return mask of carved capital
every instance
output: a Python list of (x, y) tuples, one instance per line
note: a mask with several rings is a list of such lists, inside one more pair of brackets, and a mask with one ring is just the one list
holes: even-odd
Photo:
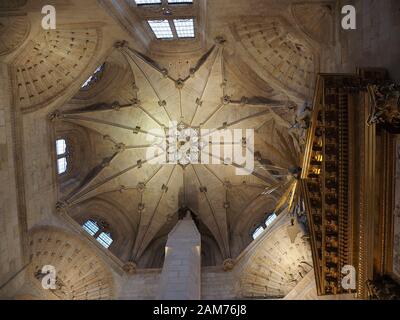
[(183, 79), (179, 79), (175, 81), (175, 84), (177, 89), (182, 89), (184, 86), (184, 81)]
[(63, 116), (62, 113), (58, 110), (53, 111), (55, 112), (50, 113), (48, 117), (51, 121), (55, 121), (60, 119), (64, 117)]
[(221, 36), (217, 36), (215, 39), (215, 43), (218, 45), (223, 45), (227, 42), (226, 41), (225, 37), (224, 37), (220, 35)]
[(127, 46), (128, 44), (128, 42), (126, 40), (123, 40), (115, 42), (114, 47), (118, 49), (118, 48), (122, 48)]
[(234, 268), (235, 262), (233, 259), (229, 258), (223, 261), (223, 270), (226, 271), (230, 271)]
[(58, 201), (56, 204), (55, 208), (57, 213), (61, 215), (65, 213), (66, 211), (66, 209), (68, 205), (65, 201)]
[(135, 262), (129, 261), (131, 262), (127, 262), (123, 267), (123, 270), (126, 272), (130, 275), (135, 274), (137, 269), (137, 264)]

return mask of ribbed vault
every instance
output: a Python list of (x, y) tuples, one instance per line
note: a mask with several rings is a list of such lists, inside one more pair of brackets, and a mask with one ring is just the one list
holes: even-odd
[[(298, 144), (288, 131), (291, 114), (287, 106), (287, 101), (277, 100), (274, 89), (263, 95), (257, 95), (257, 90), (243, 82), (235, 75), (234, 63), (226, 52), (224, 40), (220, 38), (194, 65), (188, 65), (185, 72), (180, 72), (180, 78), (175, 78), (164, 68), (154, 61), (124, 44), (119, 43), (113, 55), (122, 55), (130, 72), (118, 85), (122, 93), (119, 97), (114, 90), (108, 103), (95, 103), (88, 106), (74, 106), (75, 99), (63, 109), (50, 115), (57, 125), (58, 121), (67, 122), (101, 134), (111, 147), (109, 156), (99, 160), (98, 164), (74, 190), (60, 199), (61, 206), (71, 211), (82, 202), (107, 195), (123, 205), (136, 232), (130, 260), (138, 261), (162, 227), (171, 221), (181, 207), (188, 207), (212, 234), (224, 259), (236, 256), (250, 240), (249, 230), (241, 226), (241, 221), (246, 221), (246, 227), (255, 221), (245, 216), (251, 212), (251, 217), (262, 216), (273, 209), (277, 198), (283, 190), (279, 187), (286, 186), (290, 167), (295, 165), (296, 161), (285, 160), (279, 167), (272, 162), (287, 159), (289, 155), (284, 152), (277, 152), (270, 146), (281, 145), (297, 155)], [(237, 175), (236, 170), (244, 166), (235, 162), (225, 165), (221, 156), (209, 151), (210, 159), (220, 160), (220, 164), (155, 164), (151, 161), (165, 156), (164, 150), (149, 158), (148, 153), (153, 142), (162, 137), (161, 133), (174, 121), (193, 128), (206, 129), (255, 129), (255, 150), (251, 150), (246, 140), (228, 141), (216, 144), (221, 147), (238, 144), (241, 150), (256, 154), (254, 171), (247, 175)], [(254, 91), (254, 97), (247, 94)], [(249, 208), (253, 202), (258, 205)], [(270, 187), (274, 188), (265, 193)]]

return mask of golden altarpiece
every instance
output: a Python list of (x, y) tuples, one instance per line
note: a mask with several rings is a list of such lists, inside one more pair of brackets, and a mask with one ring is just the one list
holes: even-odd
[[(317, 290), (319, 295), (331, 295), (347, 293), (356, 293), (359, 298), (383, 299), (398, 297), (398, 288), (392, 278), (393, 240), (394, 158), (394, 135), (400, 132), (399, 119), (399, 87), (388, 79), (386, 71), (379, 69), (359, 69), (356, 74), (320, 74), (317, 80), (312, 111), (303, 161), (301, 180), (301, 186), (307, 213)], [(356, 289), (344, 289), (342, 283), (349, 266), (354, 267), (356, 278)]]

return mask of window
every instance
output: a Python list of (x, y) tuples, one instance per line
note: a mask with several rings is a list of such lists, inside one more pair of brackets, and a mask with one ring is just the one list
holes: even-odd
[[(135, 0), (136, 4), (139, 5), (155, 5), (160, 4), (163, 2), (160, 0)], [(168, 4), (192, 4), (193, 2), (193, 0), (168, 0)]]
[(67, 161), (65, 157), (58, 159), (57, 162), (58, 174), (62, 174), (66, 172), (67, 168)]
[(157, 39), (168, 39), (173, 38), (173, 34), (168, 20), (148, 20), (148, 22)]
[(103, 245), (103, 247), (108, 248), (110, 248), (109, 247), (113, 241), (111, 237), (110, 233), (107, 233), (103, 232), (98, 236), (97, 240), (99, 243)]
[(81, 87), (81, 89), (83, 89), (87, 88), (94, 83), (99, 80), (104, 70), (104, 65), (105, 65), (104, 63), (98, 67), (97, 68), (94, 72), (84, 83)]
[(263, 226), (260, 226), (256, 228), (252, 235), (253, 239), (255, 239), (259, 237), (263, 232), (265, 230)]
[(136, 4), (139, 5), (148, 5), (157, 4), (161, 4), (161, 0), (135, 0)]
[(193, 2), (193, 0), (168, 0), (168, 3), (171, 4), (192, 4)]
[(88, 221), (87, 220), (83, 226), (83, 227), (90, 235), (94, 236), (99, 230), (100, 229), (95, 221), (89, 220)]
[(61, 155), (66, 153), (66, 143), (65, 139), (59, 139), (56, 141), (57, 155)]
[(112, 236), (111, 238), (111, 233), (106, 230), (103, 226), (99, 225), (96, 221), (92, 220), (87, 220), (82, 226), (82, 227), (85, 231), (96, 239), (103, 247), (107, 249), (109, 248), (113, 241)]
[(194, 19), (173, 19), (178, 38), (192, 38), (195, 36), (194, 27)]
[(57, 163), (57, 171), (59, 175), (64, 174), (67, 170), (68, 164), (67, 159), (68, 155), (67, 150), (67, 144), (65, 139), (57, 139), (56, 142)]
[(262, 234), (264, 230), (268, 229), (275, 220), (277, 217), (278, 216), (274, 213), (270, 213), (272, 214), (268, 214), (267, 217), (264, 222), (260, 223), (256, 229), (255, 229), (251, 235), (253, 239), (253, 240), (257, 238)]
[(274, 213), (270, 215), (269, 215), (265, 222), (266, 227), (268, 228), (273, 222), (277, 217), (278, 216)]

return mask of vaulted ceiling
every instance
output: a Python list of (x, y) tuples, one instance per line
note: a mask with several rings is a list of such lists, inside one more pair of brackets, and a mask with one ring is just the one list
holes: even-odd
[[(100, 200), (113, 203), (120, 213), (111, 217), (103, 216), (117, 230), (122, 230), (121, 225), (128, 223), (126, 238), (130, 248), (124, 255), (125, 259), (147, 266), (141, 259), (148, 251), (163, 250), (156, 243), (163, 242), (178, 217), (179, 209), (187, 206), (194, 214), (205, 237), (211, 238), (211, 249), (222, 260), (237, 256), (251, 240), (251, 229), (269, 213), (273, 211), (279, 198), (287, 189), (291, 171), (300, 164), (302, 130), (295, 125), (302, 108), (302, 104), (310, 98), (316, 73), (320, 67), (320, 52), (313, 42), (284, 17), (271, 15), (270, 19), (240, 14), (239, 19), (211, 19), (210, 25), (224, 24), (203, 37), (207, 24), (204, 17), (212, 5), (199, 0), (192, 11), (198, 21), (196, 38), (185, 42), (154, 40), (149, 29), (144, 28), (143, 35), (148, 38), (147, 51), (137, 50), (130, 42), (118, 41), (105, 59), (104, 69), (98, 79), (79, 91), (72, 100), (51, 114), (56, 129), (65, 132), (84, 128), (88, 134), (88, 140), (73, 139), (77, 144), (92, 146), (83, 152), (92, 154), (72, 163), (75, 172), (80, 171), (73, 183), (65, 187), (65, 181), (61, 181), (62, 191), (58, 201), (82, 224), (79, 212), (84, 216), (89, 202)], [(165, 142), (165, 132), (173, 123), (198, 130), (211, 129), (254, 129), (254, 146), (247, 140), (225, 142), (220, 149), (227, 145), (241, 145), (240, 149), (254, 154), (255, 168), (250, 175), (238, 176), (236, 170), (244, 165), (233, 162), (224, 166), (221, 156), (209, 151), (210, 161), (218, 159), (221, 164), (193, 164), (183, 165), (159, 162), (166, 157), (165, 151), (150, 157), (155, 142)], [(68, 50), (71, 63), (76, 60), (73, 54), (79, 54), (82, 40), (86, 49), (78, 60), (83, 66), (96, 46), (96, 32), (90, 37), (90, 30), (77, 30), (70, 33), (62, 31), (47, 37), (45, 43), (56, 47), (51, 53)], [(133, 20), (122, 19), (118, 7), (109, 8), (121, 25), (127, 27), (127, 23), (143, 27), (142, 16), (155, 17), (162, 14), (155, 9), (128, 8)], [(27, 84), (25, 92), (21, 90), (21, 104), (34, 99)], [(74, 39), (64, 50), (58, 39), (70, 36)], [(32, 61), (33, 66), (41, 67), (41, 61)], [(18, 67), (17, 77), (27, 69)], [(79, 73), (79, 62), (71, 69)], [(67, 79), (74, 79), (74, 73), (67, 74)], [(294, 14), (305, 9), (295, 7)], [(52, 61), (69, 62), (55, 57)], [(38, 59), (45, 53), (39, 50)]]
[[(334, 1), (288, 1), (224, 0), (196, 1), (191, 11), (197, 22), (196, 39), (166, 41), (156, 40), (146, 24), (146, 17), (163, 17), (159, 9), (144, 11), (124, 0), (108, 1), (88, 1), (84, 10), (79, 12), (80, 0), (60, 3), (59, 25), (55, 31), (44, 31), (38, 26), (41, 18), (37, 5), (29, 1), (5, 2), (5, 9), (16, 13), (9, 17), (0, 16), (0, 37), (0, 54), (10, 66), (13, 106), (24, 115), (24, 155), (30, 157), (26, 164), (26, 186), (29, 228), (41, 221), (37, 211), (54, 211), (55, 202), (80, 224), (93, 213), (113, 226), (119, 244), (114, 252), (122, 261), (134, 261), (143, 267), (160, 266), (166, 236), (179, 218), (179, 209), (186, 206), (193, 212), (204, 242), (210, 264), (220, 264), (225, 259), (237, 257), (252, 240), (250, 233), (266, 214), (273, 211), (279, 198), (285, 193), (291, 178), (290, 170), (299, 166), (304, 132), (300, 124), (305, 102), (310, 100), (316, 73), (325, 68), (330, 58), (325, 51), (334, 41), (333, 14)], [(164, 131), (173, 121), (198, 129), (255, 129), (254, 148), (247, 140), (233, 141), (242, 150), (254, 153), (254, 171), (249, 175), (236, 175), (242, 164), (152, 164), (146, 156), (155, 137), (154, 130)], [(54, 158), (42, 154), (55, 153), (54, 144), (46, 140), (49, 136), (53, 138), (66, 136), (71, 145), (70, 176), (56, 178), (57, 192), (48, 191), (55, 200), (44, 203), (38, 190), (53, 188), (52, 177), (42, 172), (56, 171)], [(104, 67), (98, 79), (85, 88), (80, 85), (104, 62)], [(51, 119), (51, 129), (46, 128)], [(85, 12), (94, 12), (89, 17)]]
[[(251, 91), (235, 76), (230, 68), (229, 59), (224, 53), (224, 45), (219, 41), (191, 69), (189, 63), (179, 67), (180, 78), (174, 78), (148, 59), (128, 47), (116, 49), (110, 62), (119, 59), (128, 69), (127, 81), (119, 81), (120, 95), (111, 89), (112, 104), (95, 104), (88, 107), (57, 111), (53, 114), (55, 119), (84, 127), (102, 136), (109, 149), (107, 157), (98, 162), (76, 188), (60, 200), (73, 211), (73, 206), (105, 195), (121, 205), (134, 229), (134, 245), (131, 259), (138, 260), (163, 226), (176, 216), (180, 208), (188, 206), (210, 232), (217, 243), (223, 258), (228, 258), (239, 253), (244, 245), (235, 243), (234, 233), (243, 236), (249, 235), (253, 215), (260, 217), (274, 209), (274, 203), (279, 193), (263, 194), (268, 187), (286, 184), (289, 169), (297, 165), (296, 155), (300, 150), (295, 138), (287, 133), (291, 116), (285, 101), (275, 100), (274, 91), (264, 96), (248, 96)], [(164, 130), (175, 123), (199, 129), (244, 129), (240, 137), (232, 141), (217, 142), (219, 147), (239, 145), (241, 152), (255, 153), (261, 157), (246, 175), (238, 175), (236, 170), (245, 166), (233, 160), (232, 165), (223, 165), (223, 155), (217, 155), (214, 150), (215, 143), (210, 139), (210, 150), (208, 155), (210, 164), (194, 164), (184, 165), (165, 163), (165, 151), (154, 149), (154, 143), (166, 139)], [(246, 140), (245, 129), (255, 129), (254, 147), (242, 142), (242, 135)], [(282, 147), (291, 149), (289, 154), (278, 150)], [(243, 229), (241, 224), (246, 224), (248, 229)], [(221, 164), (212, 164), (216, 159)]]

